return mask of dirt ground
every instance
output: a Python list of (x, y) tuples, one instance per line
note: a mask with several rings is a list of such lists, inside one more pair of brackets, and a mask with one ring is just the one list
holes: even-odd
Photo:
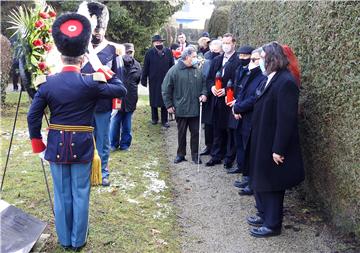
[[(176, 205), (178, 209), (178, 219), (181, 229), (181, 244), (182, 252), (199, 252), (256, 253), (295, 253), (318, 252), (324, 253), (333, 252), (360, 252), (360, 248), (343, 240), (324, 222), (322, 217), (313, 212), (302, 200), (296, 191), (287, 192), (285, 199), (284, 210), (285, 215), (283, 225), (282, 233), (279, 237), (265, 238), (255, 238), (249, 235), (249, 226), (246, 222), (246, 217), (255, 214), (254, 200), (253, 196), (240, 196), (237, 189), (232, 184), (240, 175), (227, 175), (222, 165), (208, 168), (201, 164), (199, 172), (197, 166), (189, 161), (175, 165), (172, 160), (176, 157), (177, 139), (176, 121), (171, 121), (171, 127), (165, 133), (167, 144), (168, 156), (173, 184)], [(201, 158), (204, 163), (209, 160), (210, 156), (206, 156)], [(188, 142), (187, 157), (190, 161), (189, 139)]]

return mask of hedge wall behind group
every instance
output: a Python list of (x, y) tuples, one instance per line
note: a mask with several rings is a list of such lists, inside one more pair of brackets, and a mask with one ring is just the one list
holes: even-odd
[(276, 2), (236, 2), (232, 4), (231, 13), (229, 19), (229, 30), (237, 36), (239, 45), (249, 44), (257, 47), (274, 40), (291, 46), (294, 50), (300, 61), (302, 77), (301, 104), (302, 108), (301, 125), (302, 146), (306, 172), (305, 188), (311, 198), (321, 204), (336, 224), (360, 236), (360, 74), (360, 2), (300, 1)]

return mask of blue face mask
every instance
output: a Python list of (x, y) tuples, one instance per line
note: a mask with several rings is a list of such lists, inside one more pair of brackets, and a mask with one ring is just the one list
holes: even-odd
[(197, 58), (193, 58), (192, 61), (192, 66), (196, 66), (194, 65), (198, 64), (198, 59)]
[(261, 58), (259, 61), (259, 65), (261, 70), (264, 75), (267, 75), (265, 67), (265, 61)]

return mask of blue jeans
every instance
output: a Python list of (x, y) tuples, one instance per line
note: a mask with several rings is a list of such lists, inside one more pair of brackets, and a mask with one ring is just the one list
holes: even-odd
[[(116, 115), (111, 118), (110, 129), (110, 143), (111, 147), (115, 149), (119, 147), (121, 150), (125, 150), (129, 148), (131, 144), (132, 139), (131, 130), (131, 126), (132, 122), (131, 121), (133, 112), (125, 112), (119, 111)], [(120, 136), (120, 131), (121, 133), (121, 139)]]
[(98, 152), (101, 159), (102, 177), (103, 179), (109, 177), (109, 173), (108, 164), (110, 148), (109, 143), (109, 127), (110, 123), (111, 111), (107, 112), (95, 113), (94, 116), (95, 125), (94, 132), (96, 143), (96, 147)]
[(50, 162), (51, 173), (53, 178), (54, 198), (54, 202), (55, 222), (56, 230), (60, 244), (64, 246), (68, 246), (79, 247), (84, 245), (86, 241), (88, 229), (89, 211), (90, 187), (91, 162), (82, 164), (58, 164)]

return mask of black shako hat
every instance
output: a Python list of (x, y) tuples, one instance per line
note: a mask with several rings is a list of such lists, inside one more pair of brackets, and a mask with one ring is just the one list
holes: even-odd
[(159, 35), (154, 35), (152, 38), (152, 42), (157, 41), (165, 41), (165, 39), (161, 39), (163, 38)]
[(101, 3), (97, 2), (93, 1), (95, 2), (90, 2), (87, 4), (90, 16), (93, 17), (91, 16), (95, 15), (97, 19), (97, 24), (96, 28), (102, 28), (106, 30), (108, 25), (109, 19), (109, 12), (107, 6)]
[(247, 46), (243, 46), (239, 48), (237, 52), (240, 54), (251, 54), (253, 50), (254, 50), (256, 49), (250, 46), (246, 45)]
[(68, 56), (75, 57), (83, 55), (86, 51), (88, 46), (91, 34), (91, 27), (90, 23), (88, 19), (82, 15), (75, 13), (67, 13), (58, 17), (54, 22), (52, 28), (52, 35), (54, 39), (55, 44), (59, 52), (63, 55)]

